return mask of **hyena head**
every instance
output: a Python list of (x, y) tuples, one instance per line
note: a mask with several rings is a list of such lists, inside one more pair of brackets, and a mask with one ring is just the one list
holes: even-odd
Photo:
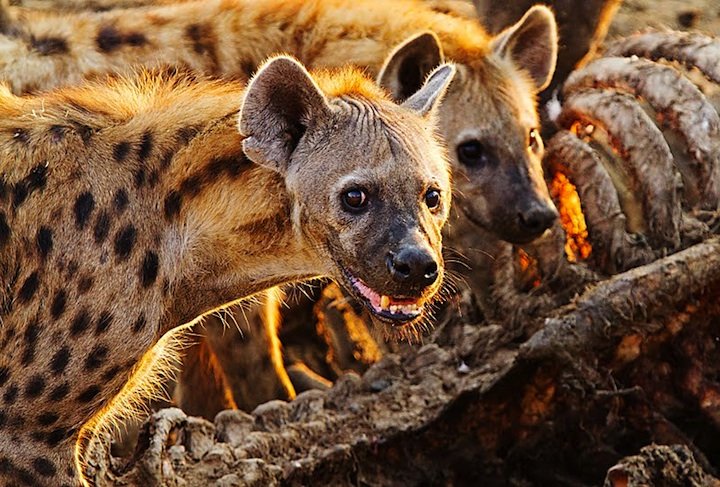
[[(451, 65), (442, 65), (432, 72), (419, 90), (400, 105), (393, 103), (377, 86), (354, 71), (335, 73), (330, 77), (316, 76), (317, 85), (299, 64), (287, 59), (266, 65), (249, 85), (240, 114), (240, 131), (245, 137), (243, 148), (252, 161), (271, 168), (283, 175), (291, 201), (292, 226), (314, 253), (324, 271), (367, 307), (373, 316), (393, 333), (402, 334), (413, 327), (400, 326), (419, 322), (427, 304), (440, 288), (443, 275), (443, 261), (441, 251), (441, 230), (448, 216), (451, 194), (449, 168), (444, 149), (435, 133), (435, 113), (456, 69)], [(348, 93), (347, 85), (356, 85)]]
[[(536, 96), (551, 80), (557, 56), (557, 37), (554, 16), (548, 8), (538, 6), (530, 9), (520, 21), (494, 37), (484, 51), (480, 49), (473, 59), (458, 60), (458, 72), (439, 111), (441, 125), (452, 163), (455, 203), (470, 220), (504, 240), (514, 243), (526, 243), (542, 235), (557, 219), (557, 211), (549, 196), (541, 165), (543, 150), (536, 105)], [(443, 52), (437, 37), (428, 32), (409, 39), (390, 55), (379, 75), (380, 84), (389, 88), (396, 98), (403, 99), (430, 67), (443, 61)]]

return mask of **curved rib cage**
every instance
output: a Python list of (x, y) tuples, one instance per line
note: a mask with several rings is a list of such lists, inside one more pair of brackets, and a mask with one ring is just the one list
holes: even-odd
[[(603, 275), (613, 275), (682, 249), (717, 231), (715, 223), (720, 195), (720, 120), (716, 96), (720, 89), (720, 41), (707, 36), (677, 32), (645, 32), (611, 43), (604, 56), (571, 73), (564, 86), (562, 110), (556, 120), (561, 130), (549, 140), (546, 152), (547, 180), (566, 179), (576, 190), (587, 226), (587, 243), (593, 249), (584, 256), (568, 251), (569, 260), (580, 260), (589, 268)], [(569, 241), (579, 238), (565, 222)], [(563, 214), (568, 202), (557, 200)], [(557, 256), (537, 255), (539, 259), (558, 259)]]

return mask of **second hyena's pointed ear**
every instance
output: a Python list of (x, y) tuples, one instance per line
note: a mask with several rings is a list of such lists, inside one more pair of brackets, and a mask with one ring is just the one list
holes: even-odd
[(377, 81), (379, 85), (387, 90), (395, 100), (400, 101), (405, 100), (418, 91), (422, 85), (423, 81), (433, 69), (443, 62), (444, 57), (440, 41), (434, 33), (428, 31), (411, 37), (400, 44), (392, 51), (385, 61), (379, 73)]
[(418, 113), (423, 116), (433, 113), (436, 108), (441, 102), (456, 72), (455, 66), (449, 62), (441, 65), (429, 74), (421, 88), (404, 102), (402, 106), (410, 109)]
[(544, 6), (534, 6), (526, 12), (522, 19), (496, 36), (492, 41), (491, 45), (494, 54), (510, 61), (516, 66), (529, 74), (539, 92), (550, 83), (556, 66), (558, 46), (557, 26), (554, 15), (550, 9)]
[(255, 163), (269, 167), (281, 173), (286, 171), (292, 155), (300, 139), (308, 127), (331, 115), (331, 110), (324, 95), (305, 68), (295, 59), (285, 56), (280, 56), (267, 61), (252, 79), (246, 89), (239, 116), (239, 131), (244, 137), (243, 148), (247, 156)]

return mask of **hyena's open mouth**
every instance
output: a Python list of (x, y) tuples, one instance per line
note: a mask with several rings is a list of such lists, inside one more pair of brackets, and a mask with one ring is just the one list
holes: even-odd
[(343, 269), (346, 278), (350, 285), (350, 289), (354, 297), (364, 304), (367, 309), (376, 317), (382, 321), (390, 324), (394, 326), (399, 326), (407, 324), (416, 320), (423, 315), (426, 299), (423, 297), (402, 297), (385, 295), (374, 290), (360, 279), (354, 276), (347, 270)]

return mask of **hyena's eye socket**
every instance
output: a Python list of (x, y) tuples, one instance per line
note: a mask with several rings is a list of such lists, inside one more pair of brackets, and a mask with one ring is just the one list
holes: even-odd
[(534, 128), (529, 130), (528, 139), (528, 147), (532, 152), (537, 154), (543, 148), (543, 143), (540, 134), (538, 130)]
[(354, 213), (361, 211), (367, 206), (368, 200), (366, 192), (359, 188), (353, 188), (342, 193), (341, 198), (343, 206), (345, 210)]
[(437, 211), (440, 207), (441, 199), (441, 195), (439, 191), (435, 189), (429, 189), (425, 195), (425, 202), (428, 207), (432, 212)]
[(465, 166), (473, 168), (478, 168), (486, 166), (492, 163), (494, 159), (492, 152), (479, 141), (475, 140), (471, 140), (460, 144), (457, 148), (457, 153), (459, 161)]

